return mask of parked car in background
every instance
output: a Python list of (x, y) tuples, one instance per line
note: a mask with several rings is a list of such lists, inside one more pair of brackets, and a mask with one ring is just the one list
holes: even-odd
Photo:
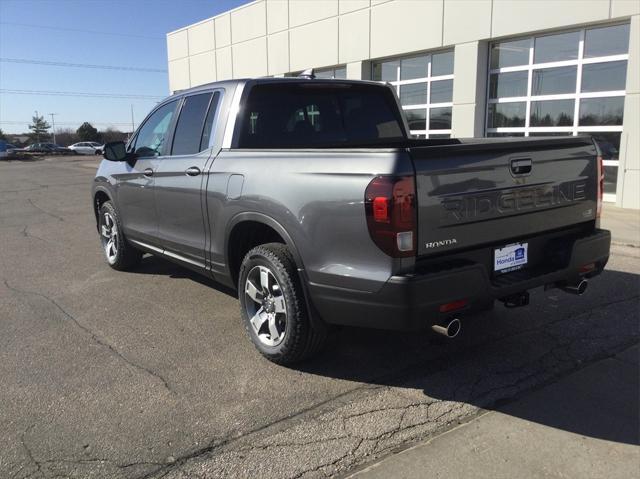
[(19, 151), (30, 153), (51, 153), (52, 149), (44, 144), (42, 143), (33, 143), (35, 144), (31, 144), (26, 147), (23, 148)]
[(53, 143), (45, 143), (43, 144), (50, 148), (52, 153), (55, 154), (65, 155), (72, 154), (79, 154), (69, 148)]
[(68, 148), (52, 143), (34, 143), (19, 151), (31, 153), (41, 153), (59, 155), (77, 154), (76, 152)]
[(95, 142), (79, 142), (67, 147), (71, 150), (79, 154), (88, 155), (102, 155), (103, 149), (103, 145), (99, 143)]
[(5, 158), (11, 155), (13, 145), (11, 145), (2, 140), (0, 140), (0, 159)]

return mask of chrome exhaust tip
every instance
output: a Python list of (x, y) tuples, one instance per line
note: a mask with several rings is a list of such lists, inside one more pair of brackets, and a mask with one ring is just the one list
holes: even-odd
[(568, 293), (580, 296), (586, 292), (588, 285), (588, 280), (582, 279), (581, 281), (575, 284), (571, 285), (565, 285), (561, 286), (562, 290)]
[(446, 337), (452, 339), (456, 337), (460, 333), (461, 329), (461, 322), (458, 318), (454, 318), (444, 322), (441, 324), (436, 324), (432, 326), (433, 331)]

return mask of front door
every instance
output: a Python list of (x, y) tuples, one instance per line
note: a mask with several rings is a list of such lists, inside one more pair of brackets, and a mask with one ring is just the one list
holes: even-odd
[(133, 154), (133, 159), (127, 163), (126, 172), (116, 176), (117, 184), (118, 206), (125, 234), (130, 238), (145, 242), (156, 243), (157, 239), (158, 225), (154, 192), (155, 176), (165, 154), (167, 139), (178, 101), (172, 101), (156, 109), (145, 121), (134, 139), (129, 146), (129, 152)]
[(218, 91), (196, 94), (185, 97), (176, 124), (170, 155), (161, 160), (155, 179), (155, 194), (158, 216), (158, 236), (166, 254), (196, 266), (205, 268), (205, 245), (207, 229), (205, 225), (206, 207), (203, 191), (206, 184), (208, 163), (212, 154), (210, 142), (220, 94)]

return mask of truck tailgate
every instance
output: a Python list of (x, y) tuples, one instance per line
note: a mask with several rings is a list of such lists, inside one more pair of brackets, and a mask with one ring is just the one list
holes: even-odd
[(564, 137), (560, 138), (487, 139), (462, 140), (455, 144), (410, 147), (409, 151), (415, 166), (418, 210), (418, 255), (423, 256), (488, 244), (493, 244), (566, 227), (595, 219), (597, 206), (597, 151), (590, 137)]

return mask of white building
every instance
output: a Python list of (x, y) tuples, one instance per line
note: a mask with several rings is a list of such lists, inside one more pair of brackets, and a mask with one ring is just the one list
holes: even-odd
[(605, 199), (624, 207), (640, 209), (640, 0), (259, 0), (167, 34), (170, 90), (175, 91), (223, 79), (294, 74), (308, 68), (315, 68), (318, 76), (387, 81), (395, 85), (413, 133), (423, 137), (574, 135), (585, 132), (598, 136), (604, 149), (606, 173)]

